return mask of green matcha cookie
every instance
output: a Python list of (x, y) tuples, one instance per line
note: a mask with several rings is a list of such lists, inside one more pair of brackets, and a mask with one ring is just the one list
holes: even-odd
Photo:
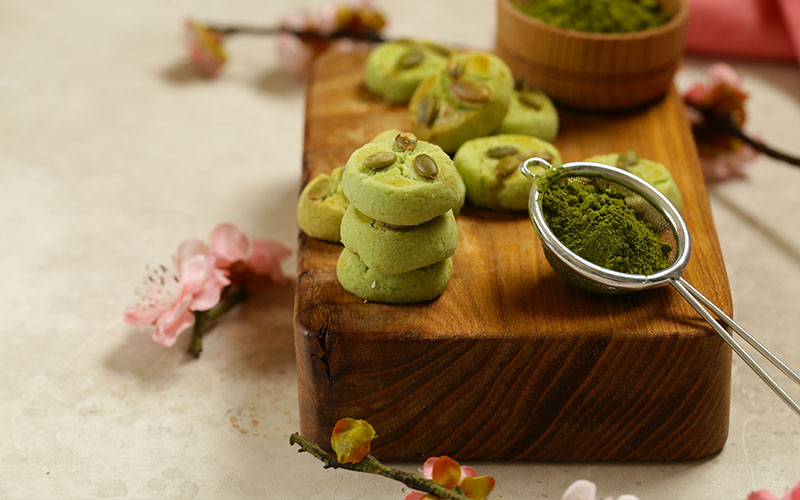
[(337, 266), (337, 278), (344, 289), (363, 299), (376, 302), (397, 303), (406, 303), (421, 302), (433, 299), (440, 295), (444, 290), (452, 273), (453, 266), (451, 257), (445, 260), (427, 267), (400, 274), (385, 274), (369, 269), (359, 258), (356, 254), (345, 248), (340, 255)]
[(406, 104), (416, 88), (422, 80), (432, 73), (444, 67), (449, 56), (449, 50), (429, 43), (408, 40), (406, 41), (386, 42), (373, 49), (366, 62), (365, 69), (365, 83), (368, 89), (378, 94), (389, 102)]
[(301, 229), (310, 237), (339, 243), (340, 239), (340, 226), (342, 218), (349, 203), (343, 193), (341, 181), (343, 168), (339, 167), (332, 171), (330, 176), (324, 173), (316, 176), (306, 185), (300, 196), (297, 209), (298, 222)]
[(524, 211), (528, 210), (528, 199), (532, 182), (519, 171), (520, 165), (525, 159), (536, 156), (544, 158), (553, 164), (561, 164), (560, 152), (551, 143), (526, 135), (498, 135), (470, 140), (460, 147), (454, 159), (455, 165), (466, 185), (466, 196), (468, 201), (476, 206), (499, 210), (515, 210)]
[(413, 130), (421, 139), (435, 143), (448, 153), (455, 152), (461, 144), (470, 139), (487, 135), (500, 125), (509, 108), (513, 92), (513, 78), (510, 71), (503, 61), (491, 54), (474, 52), (454, 55), (442, 70), (434, 72), (419, 85), (412, 96), (409, 107)]
[(443, 215), (418, 226), (389, 226), (366, 216), (351, 205), (345, 212), (341, 226), (341, 238), (345, 248), (359, 255), (366, 266), (375, 271), (388, 274), (400, 274), (437, 263), (449, 257), (455, 252), (458, 242), (458, 231), (453, 212), (449, 211)]
[(600, 163), (617, 167), (627, 171), (641, 178), (651, 184), (667, 197), (678, 210), (682, 210), (682, 197), (674, 180), (668, 169), (662, 164), (639, 157), (636, 151), (631, 150), (621, 154), (614, 153), (603, 155), (597, 155), (586, 159), (585, 161)]
[(360, 212), (383, 223), (400, 226), (415, 226), (439, 216), (463, 203), (464, 186), (449, 156), (437, 146), (417, 139), (412, 133), (401, 133), (390, 139), (384, 133), (378, 136), (379, 140), (368, 143), (354, 152), (348, 160), (343, 174), (342, 183), (345, 196)]
[(521, 134), (530, 135), (551, 142), (556, 138), (559, 125), (559, 118), (555, 107), (549, 97), (540, 91), (528, 88), (523, 83), (523, 89), (514, 91), (509, 110), (500, 126), (494, 133), (499, 134)]

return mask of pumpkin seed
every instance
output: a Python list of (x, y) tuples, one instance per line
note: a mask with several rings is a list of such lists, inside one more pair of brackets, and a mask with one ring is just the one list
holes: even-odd
[(472, 102), (481, 102), (486, 100), (489, 98), (490, 94), (489, 90), (484, 86), (475, 82), (467, 80), (454, 80), (451, 85), (451, 92), (460, 99)]
[(450, 65), (447, 70), (447, 75), (451, 78), (455, 80), (459, 79), (463, 74), (465, 70), (465, 65), (459, 62)]
[(450, 57), (452, 54), (452, 50), (448, 48), (430, 41), (424, 41), (420, 43), (427, 48), (445, 57)]
[(387, 151), (380, 151), (382, 152), (377, 152), (370, 155), (364, 160), (363, 165), (368, 168), (374, 170), (379, 170), (387, 167), (394, 163), (397, 157), (394, 153)]
[(495, 167), (495, 173), (496, 177), (502, 179), (509, 176), (515, 172), (519, 167), (521, 162), (519, 157), (516, 155), (511, 155), (502, 158)]
[(332, 182), (328, 176), (321, 177), (321, 176), (314, 179), (311, 184), (307, 192), (308, 198), (312, 200), (318, 200), (326, 198), (331, 191)]
[(394, 142), (395, 146), (399, 151), (412, 151), (416, 146), (417, 142), (417, 138), (413, 133), (407, 132), (402, 132), (397, 135)]
[(532, 108), (537, 111), (541, 110), (544, 104), (540, 96), (537, 94), (530, 92), (519, 92), (519, 101), (527, 106)]
[(401, 56), (398, 60), (396, 64), (396, 69), (402, 70), (409, 69), (415, 67), (419, 65), (423, 62), (424, 58), (424, 54), (420, 51), (416, 50), (410, 50)]
[(430, 126), (435, 120), (438, 110), (438, 102), (436, 96), (427, 93), (419, 102), (417, 109), (417, 122), (421, 125)]
[(439, 169), (434, 159), (426, 154), (419, 154), (414, 159), (414, 168), (417, 174), (428, 179), (433, 179), (437, 177)]
[(639, 159), (638, 153), (634, 150), (629, 150), (619, 155), (616, 166), (620, 168), (626, 169), (633, 166), (638, 163)]
[(485, 155), (490, 158), (498, 159), (514, 154), (518, 152), (517, 148), (513, 146), (497, 146), (493, 147), (486, 151)]

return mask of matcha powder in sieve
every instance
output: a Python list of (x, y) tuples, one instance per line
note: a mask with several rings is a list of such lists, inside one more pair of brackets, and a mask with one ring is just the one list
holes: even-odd
[(601, 33), (628, 33), (653, 29), (669, 21), (669, 16), (662, 12), (658, 0), (548, 0), (524, 1), (514, 0), (515, 6), (524, 13), (544, 23), (564, 29), (579, 31)]
[(620, 194), (603, 190), (595, 185), (558, 179), (559, 169), (553, 168), (543, 175), (537, 175), (536, 181), (542, 194), (542, 208), (547, 223), (557, 238), (572, 251), (587, 260), (602, 267), (624, 273), (649, 275), (664, 269), (670, 264), (668, 257), (672, 247), (659, 239), (652, 225), (638, 218), (634, 210), (627, 205)]

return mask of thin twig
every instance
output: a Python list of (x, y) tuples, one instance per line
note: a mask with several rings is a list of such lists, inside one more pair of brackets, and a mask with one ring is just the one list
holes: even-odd
[(459, 486), (449, 489), (432, 481), (413, 474), (390, 468), (384, 465), (371, 455), (369, 455), (359, 463), (341, 463), (333, 456), (327, 453), (321, 448), (295, 432), (290, 437), (290, 444), (300, 446), (299, 452), (307, 452), (324, 463), (324, 469), (335, 468), (380, 475), (400, 482), (413, 489), (427, 493), (444, 500), (469, 500)]
[(270, 36), (281, 33), (292, 34), (301, 38), (326, 40), (331, 39), (341, 39), (346, 38), (374, 42), (379, 43), (387, 40), (374, 32), (370, 32), (357, 35), (343, 31), (338, 31), (326, 34), (315, 31), (297, 30), (284, 27), (275, 26), (269, 27), (234, 25), (224, 25), (210, 24), (204, 26), (224, 36), (242, 34), (264, 36)]
[(206, 311), (196, 311), (192, 337), (187, 353), (196, 359), (200, 357), (203, 347), (202, 337), (206, 332), (206, 325), (213, 320), (224, 314), (233, 308), (233, 307), (246, 299), (247, 293), (245, 289), (237, 285), (230, 285), (223, 290), (219, 303), (212, 308)]

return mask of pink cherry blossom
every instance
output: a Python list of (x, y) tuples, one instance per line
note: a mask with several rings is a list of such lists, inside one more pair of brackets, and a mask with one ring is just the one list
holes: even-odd
[[(596, 494), (597, 490), (596, 486), (593, 482), (582, 479), (574, 482), (566, 489), (562, 497), (562, 500), (598, 500)], [(616, 499), (619, 500), (639, 500), (635, 495), (622, 495)], [(606, 500), (614, 500), (613, 497), (606, 497)]]
[[(750, 493), (746, 500), (779, 500), (776, 496), (767, 490), (760, 490)], [(791, 490), (787, 488), (785, 493), (781, 500), (800, 500), (800, 480)]]
[(315, 58), (333, 45), (346, 44), (347, 40), (336, 41), (328, 37), (334, 33), (356, 39), (376, 39), (386, 23), (384, 15), (368, 0), (351, 0), (328, 3), (317, 15), (303, 10), (294, 11), (285, 16), (279, 23), (281, 27), (320, 36), (300, 36), (290, 33), (278, 33), (277, 40), (278, 57), (282, 67), (291, 75), (298, 78), (307, 75)]
[(219, 302), (222, 289), (230, 283), (224, 272), (216, 267), (216, 258), (208, 252), (204, 244), (195, 240), (190, 240), (181, 245), (176, 262), (177, 274), (162, 265), (155, 269), (150, 269), (145, 280), (145, 287), (140, 293), (142, 301), (125, 311), (123, 320), (132, 325), (155, 325), (154, 340), (166, 346), (172, 346), (181, 332), (195, 324), (194, 311), (203, 311), (212, 308)]
[[(433, 480), (433, 474), (434, 466), (441, 457), (430, 457), (423, 463), (423, 475), (425, 479)], [(461, 466), (461, 476), (458, 483), (466, 477), (475, 478), (477, 477), (477, 473), (474, 468), (467, 466)], [(412, 492), (407, 495), (404, 500), (421, 500), (426, 498), (426, 494), (421, 492)]]
[(196, 69), (204, 76), (208, 78), (215, 78), (219, 73), (221, 69), (227, 61), (227, 55), (223, 46), (223, 36), (218, 32), (200, 23), (188, 19), (186, 23), (187, 43), (186, 42), (189, 60)]
[(743, 166), (753, 160), (758, 154), (741, 139), (735, 137), (728, 132), (715, 129), (717, 122), (729, 123), (740, 130), (746, 121), (745, 103), (748, 96), (742, 89), (742, 80), (731, 65), (723, 63), (715, 63), (710, 66), (705, 76), (705, 81), (696, 84), (685, 93), (684, 98), (687, 104), (687, 115), (695, 133), (703, 174), (707, 182), (712, 182), (743, 177)]
[(291, 251), (283, 245), (275, 241), (258, 239), (252, 240), (238, 227), (230, 223), (223, 223), (215, 227), (210, 236), (210, 251), (216, 258), (216, 267), (226, 271), (231, 271), (238, 262), (244, 264), (247, 272), (267, 277), (277, 283), (284, 283), (288, 280), (281, 270), (281, 262), (291, 255)]

